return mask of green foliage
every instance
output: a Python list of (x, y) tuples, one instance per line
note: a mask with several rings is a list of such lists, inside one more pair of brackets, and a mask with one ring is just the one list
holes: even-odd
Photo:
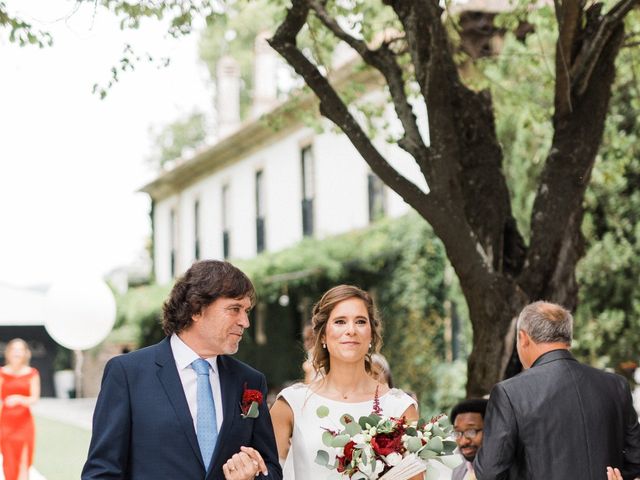
[(163, 127), (158, 131), (152, 133), (153, 141), (153, 152), (149, 160), (152, 164), (161, 168), (170, 162), (180, 158), (184, 155), (185, 149), (189, 148), (194, 149), (203, 144), (207, 135), (207, 127), (206, 116), (203, 112), (194, 111), (188, 115), (169, 124)]
[(421, 397), (423, 407), (421, 411), (421, 416), (436, 415), (442, 412), (449, 412), (453, 406), (466, 396), (467, 370), (467, 366), (466, 361), (461, 358), (450, 363), (441, 363), (432, 365), (431, 370), (436, 383), (436, 388), (428, 392), (428, 396), (426, 400)]
[(31, 24), (9, 12), (5, 2), (0, 1), (0, 31), (8, 31), (8, 38), (11, 43), (15, 43), (21, 46), (35, 45), (41, 48), (53, 45), (53, 39), (51, 34), (45, 31), (35, 29)]
[(130, 289), (124, 294), (116, 296), (117, 310), (114, 329), (110, 335), (109, 340), (126, 343), (132, 342), (142, 346), (153, 344), (164, 337), (160, 326), (163, 302), (167, 297), (171, 286), (154, 284)]
[[(92, 6), (100, 5), (111, 12), (120, 19), (120, 28), (125, 29), (138, 29), (144, 19), (167, 20), (169, 24), (168, 33), (174, 37), (178, 37), (193, 32), (194, 23), (200, 19), (204, 19), (208, 22), (214, 22), (223, 12), (222, 2), (211, 2), (206, 0), (198, 1), (167, 0), (163, 1), (147, 0), (141, 0), (134, 2), (126, 0), (103, 0), (97, 1), (91, 0)], [(80, 2), (85, 1), (89, 4), (89, 0), (77, 0)]]
[[(640, 279), (640, 191), (640, 123), (637, 113), (640, 109), (640, 66), (637, 61), (637, 48), (623, 49), (618, 59), (618, 75), (613, 91), (613, 96), (601, 151), (592, 176), (592, 181), (586, 197), (586, 212), (583, 228), (587, 242), (587, 252), (578, 269), (578, 278), (581, 285), (579, 308), (576, 314), (578, 340), (575, 351), (594, 364), (620, 369), (620, 363), (631, 360), (640, 363)], [(639, 14), (628, 18), (629, 29), (640, 27)]]
[(53, 38), (49, 32), (35, 29), (30, 23), (14, 15), (8, 10), (5, 2), (0, 2), (0, 31), (7, 31), (9, 35), (9, 42), (18, 44), (21, 48), (30, 45), (34, 45), (43, 48), (53, 46)]

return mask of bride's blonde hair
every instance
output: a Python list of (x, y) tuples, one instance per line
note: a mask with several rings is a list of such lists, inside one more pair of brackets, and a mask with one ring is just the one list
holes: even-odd
[(327, 323), (332, 311), (338, 303), (351, 298), (357, 298), (362, 300), (366, 307), (371, 327), (371, 346), (365, 358), (365, 369), (370, 374), (372, 370), (371, 354), (379, 352), (382, 342), (382, 326), (371, 297), (367, 292), (355, 286), (349, 285), (338, 285), (325, 292), (319, 301), (314, 305), (312, 319), (313, 337), (312, 362), (314, 367), (317, 371), (325, 374), (330, 371), (330, 357), (327, 349), (323, 345)]

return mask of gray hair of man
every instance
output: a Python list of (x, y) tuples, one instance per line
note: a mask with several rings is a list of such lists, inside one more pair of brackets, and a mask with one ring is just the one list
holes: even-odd
[(563, 343), (569, 346), (571, 345), (573, 330), (573, 317), (569, 311), (560, 305), (544, 301), (536, 301), (524, 307), (519, 316), (517, 322), (517, 330), (524, 330), (536, 344), (541, 343)]

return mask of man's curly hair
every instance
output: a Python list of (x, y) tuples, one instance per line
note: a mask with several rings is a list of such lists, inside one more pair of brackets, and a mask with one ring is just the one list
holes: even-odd
[(255, 302), (255, 289), (248, 277), (240, 270), (229, 262), (214, 260), (202, 260), (194, 263), (183, 276), (176, 281), (168, 298), (164, 303), (162, 326), (165, 334), (169, 336), (189, 328), (193, 321), (192, 317), (202, 312), (202, 310), (219, 298), (227, 298), (240, 299), (249, 296), (252, 306)]

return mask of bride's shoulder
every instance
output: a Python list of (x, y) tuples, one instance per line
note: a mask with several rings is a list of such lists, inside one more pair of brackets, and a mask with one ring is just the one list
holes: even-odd
[(290, 397), (295, 397), (306, 394), (308, 389), (308, 385), (307, 385), (302, 382), (298, 382), (284, 388), (278, 393), (278, 397), (284, 397), (286, 400)]
[(417, 403), (414, 397), (413, 397), (404, 391), (398, 388), (392, 388), (385, 394), (389, 401), (396, 403), (400, 403), (407, 406), (407, 407), (412, 404), (417, 406)]
[(401, 389), (397, 388), (390, 388), (387, 393), (389, 396), (399, 398), (403, 398), (409, 395)]

